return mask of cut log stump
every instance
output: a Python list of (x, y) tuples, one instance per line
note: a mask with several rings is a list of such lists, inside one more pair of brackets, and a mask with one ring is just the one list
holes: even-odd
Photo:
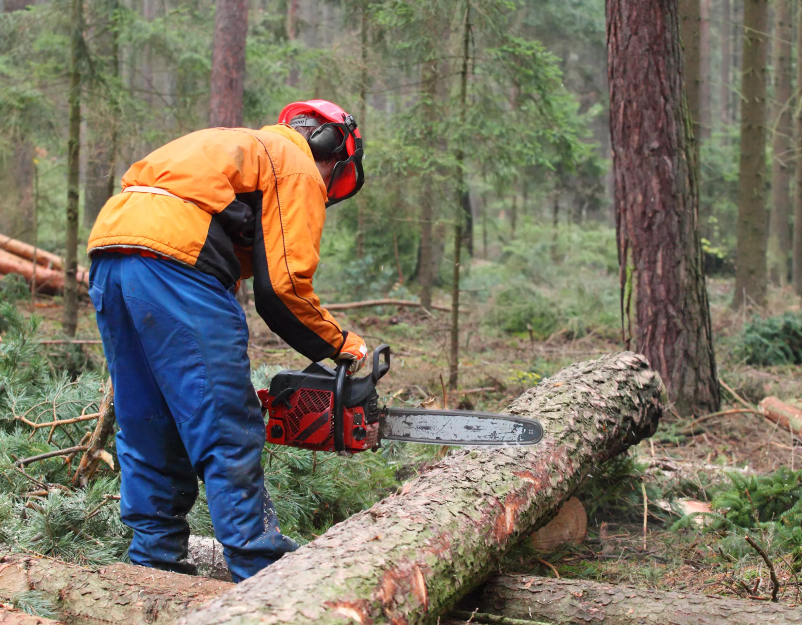
[(760, 410), (766, 418), (775, 423), (784, 429), (791, 432), (796, 435), (802, 435), (802, 410), (794, 406), (785, 403), (772, 395), (763, 399), (759, 405)]
[(546, 432), (543, 441), (534, 448), (460, 449), (402, 488), (399, 493), (331, 528), (327, 533), (209, 603), (193, 611), (178, 621), (184, 625), (330, 624), (385, 623), (412, 625), (434, 622), (495, 568), (501, 556), (517, 541), (551, 520), (591, 470), (655, 432), (661, 413), (662, 383), (642, 356), (624, 352), (569, 367), (525, 393), (506, 409), (508, 413), (540, 419)]
[(645, 623), (661, 623), (675, 625), (802, 625), (802, 609), (773, 603), (714, 597), (691, 593), (658, 591), (630, 586), (609, 584), (580, 580), (556, 580), (525, 575), (501, 575), (490, 580), (463, 600), (456, 611), (441, 621), (441, 625), (464, 625), (466, 619), (461, 615), (476, 612), (471, 622), (476, 624), (545, 622), (555, 625), (572, 625), (578, 623), (592, 623), (596, 625), (641, 625)]
[(587, 535), (587, 516), (584, 506), (576, 497), (572, 497), (562, 507), (555, 518), (532, 534), (530, 538), (532, 546), (536, 549), (543, 551), (552, 551), (567, 543), (581, 544)]

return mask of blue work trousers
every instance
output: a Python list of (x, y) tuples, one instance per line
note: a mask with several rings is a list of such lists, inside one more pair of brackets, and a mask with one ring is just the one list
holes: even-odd
[(234, 296), (217, 279), (174, 262), (137, 255), (105, 253), (93, 258), (90, 274), (90, 296), (93, 303), (114, 389), (115, 412), (120, 428), (116, 441), (121, 474), (121, 514), (123, 522), (135, 531), (128, 555), (134, 564), (185, 573), (194, 573), (194, 567), (187, 562), (189, 529), (187, 517), (198, 495), (198, 477), (204, 482), (216, 537), (223, 544), (225, 557), (235, 582), (250, 577), (298, 545), (280, 533), (274, 507), (264, 485), (261, 454), (265, 441), (265, 427), (258, 399), (250, 380), (250, 365), (247, 353), (248, 331), (245, 316)]

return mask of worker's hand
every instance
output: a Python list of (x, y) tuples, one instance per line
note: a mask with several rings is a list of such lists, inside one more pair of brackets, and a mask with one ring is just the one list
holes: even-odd
[(350, 361), (348, 365), (348, 373), (352, 374), (360, 370), (364, 365), (367, 359), (368, 350), (363, 339), (353, 332), (347, 332), (344, 344), (339, 354), (334, 358), (338, 363), (342, 361)]

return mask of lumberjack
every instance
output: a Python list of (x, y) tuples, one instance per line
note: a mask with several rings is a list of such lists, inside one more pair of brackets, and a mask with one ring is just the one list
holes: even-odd
[(195, 568), (187, 560), (189, 528), (186, 518), (198, 495), (198, 478), (204, 481), (215, 530), (235, 582), (248, 578), (298, 546), (280, 532), (273, 504), (265, 488), (260, 460), (266, 432), (257, 396), (250, 382), (247, 321), (234, 296), (240, 279), (253, 277), (256, 310), (274, 332), (308, 359), (345, 361), (352, 374), (364, 364), (368, 350), (362, 338), (343, 330), (315, 295), (311, 282), (319, 260), (319, 245), (327, 208), (356, 194), (364, 184), (362, 140), (354, 118), (332, 102), (314, 100), (285, 106), (276, 125), (258, 129), (216, 128), (198, 131), (166, 144), (130, 167), (122, 179), (122, 192), (106, 202), (89, 237), (90, 292), (113, 384), (116, 414), (120, 429), (116, 440), (122, 476), (121, 516), (135, 533), (128, 555), (134, 564), (192, 574)]

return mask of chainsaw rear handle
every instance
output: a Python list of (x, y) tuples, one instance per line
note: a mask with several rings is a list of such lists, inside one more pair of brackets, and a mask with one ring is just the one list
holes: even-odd
[[(334, 448), (336, 452), (345, 451), (344, 432), (344, 392), (349, 362), (345, 361), (337, 365), (335, 373), (335, 384), (333, 400), (333, 430)], [(371, 380), (374, 386), (390, 370), (390, 345), (383, 344), (374, 349), (373, 360), (373, 366), (371, 374)]]

